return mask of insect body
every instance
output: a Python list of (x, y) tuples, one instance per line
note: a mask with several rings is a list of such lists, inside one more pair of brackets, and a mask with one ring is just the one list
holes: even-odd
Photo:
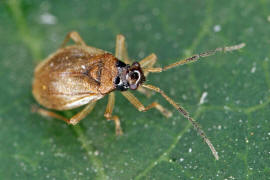
[[(85, 105), (84, 109), (69, 119), (47, 110), (40, 108), (35, 108), (36, 111), (43, 115), (61, 119), (70, 124), (75, 125), (89, 113), (92, 111), (97, 100), (99, 100), (109, 93), (109, 101), (104, 116), (109, 120), (115, 120), (116, 134), (122, 134), (119, 118), (112, 115), (115, 98), (114, 91), (118, 90), (140, 111), (146, 111), (152, 108), (159, 110), (165, 117), (170, 117), (172, 113), (161, 106), (156, 101), (145, 107), (134, 95), (126, 90), (138, 90), (143, 93), (146, 93), (146, 89), (154, 91), (160, 94), (185, 117), (189, 120), (197, 131), (208, 145), (216, 159), (218, 159), (217, 153), (211, 142), (206, 136), (197, 123), (191, 118), (186, 110), (177, 104), (161, 90), (156, 86), (144, 84), (147, 75), (151, 72), (161, 72), (174, 67), (198, 60), (199, 58), (209, 56), (221, 51), (225, 52), (235, 50), (242, 48), (244, 44), (228, 47), (220, 48), (193, 56), (189, 58), (182, 60), (176, 62), (163, 68), (153, 68), (156, 61), (156, 55), (152, 54), (138, 62), (131, 63), (127, 55), (124, 36), (118, 34), (116, 42), (116, 51), (115, 56), (103, 50), (92, 47), (86, 45), (77, 32), (71, 32), (66, 37), (61, 48), (50, 56), (36, 67), (33, 82), (33, 94), (35, 98), (40, 104), (49, 109), (60, 110), (67, 110), (76, 108)], [(77, 44), (70, 46), (65, 46), (70, 38)]]
[(36, 68), (35, 78), (33, 85), (33, 94), (40, 104), (50, 109), (65, 110), (76, 108), (86, 104), (90, 102), (101, 98), (115, 89), (115, 85), (114, 80), (117, 75), (117, 67), (115, 66), (118, 60), (110, 54), (104, 52), (100, 53), (97, 51), (91, 52), (92, 48), (81, 48), (78, 46), (73, 46), (61, 49), (54, 54)]

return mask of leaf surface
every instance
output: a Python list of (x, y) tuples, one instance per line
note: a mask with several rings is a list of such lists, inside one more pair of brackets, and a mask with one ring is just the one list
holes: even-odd
[[(8, 0), (0, 3), (0, 84), (0, 179), (267, 179), (270, 175), (270, 160), (269, 151), (270, 145), (269, 106), (270, 101), (269, 44), (270, 20), (269, 2), (264, 0), (248, 2), (241, 0), (218, 1), (174, 0), (167, 1), (155, 0), (139, 1), (135, 0), (123, 1), (30, 1)], [(179, 59), (214, 48), (242, 43), (247, 45), (244, 49), (231, 53), (215, 55), (194, 63), (179, 67), (160, 74), (151, 74), (146, 82), (159, 87), (177, 102), (186, 108), (197, 122), (199, 122), (219, 153), (220, 160), (216, 162), (207, 146), (193, 129), (190, 123), (159, 95), (155, 93), (150, 99), (137, 92), (133, 93), (146, 105), (156, 100), (174, 113), (168, 120), (155, 110), (140, 113), (118, 92), (114, 113), (120, 117), (124, 134), (121, 138), (115, 136), (114, 123), (106, 121), (103, 115), (106, 107), (107, 97), (100, 100), (92, 113), (75, 126), (70, 126), (59, 120), (45, 118), (31, 112), (31, 106), (36, 103), (31, 92), (31, 86), (34, 68), (37, 63), (59, 48), (66, 34), (75, 29), (89, 45), (114, 53), (116, 35), (120, 33), (126, 36), (129, 55), (133, 60), (140, 60), (154, 51), (158, 57), (157, 66), (165, 66)], [(64, 116), (71, 116), (79, 110), (63, 112)]]

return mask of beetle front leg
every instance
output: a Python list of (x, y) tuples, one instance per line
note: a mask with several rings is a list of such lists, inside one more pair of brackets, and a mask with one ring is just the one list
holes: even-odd
[[(157, 61), (157, 57), (156, 54), (153, 53), (151, 54), (140, 61), (139, 62), (139, 63), (143, 69), (150, 68), (152, 68), (156, 62)], [(144, 74), (146, 77), (149, 73), (148, 72), (144, 72)]]
[(129, 58), (128, 59), (128, 55), (125, 42), (125, 37), (123, 35), (119, 34), (119, 36), (118, 34), (116, 38), (116, 42), (115, 57), (118, 58), (118, 59), (123, 61), (127, 64), (131, 64), (131, 62)]
[(96, 103), (96, 101), (89, 103), (84, 109), (79, 112), (69, 119), (54, 112), (41, 108), (36, 107), (32, 107), (32, 112), (36, 112), (42, 115), (43, 116), (51, 117), (62, 120), (69, 124), (75, 125), (81, 120), (88, 114), (92, 111)]
[(66, 36), (61, 46), (61, 48), (65, 47), (69, 40), (71, 39), (78, 45), (86, 46), (86, 44), (82, 39), (78, 33), (79, 32), (73, 31), (71, 32), (69, 32)]
[(170, 111), (166, 109), (158, 103), (156, 102), (154, 102), (149, 105), (145, 107), (133, 94), (128, 91), (124, 91), (122, 92), (121, 92), (124, 97), (133, 105), (140, 111), (144, 111), (144, 112), (149, 110), (150, 109), (154, 108), (161, 112), (164, 116), (168, 118), (172, 116), (172, 112), (170, 112)]
[[(139, 60), (139, 64), (140, 64), (142, 68), (152, 68), (156, 62), (157, 61), (157, 57), (156, 54), (153, 53), (151, 54), (140, 61)], [(148, 97), (149, 97), (153, 94), (151, 92), (141, 86), (138, 89), (139, 92), (147, 96)], [(144, 72), (144, 76), (147, 77), (149, 73), (150, 72)]]
[(108, 103), (104, 115), (107, 120), (114, 120), (115, 124), (115, 127), (116, 135), (121, 135), (123, 134), (118, 116), (112, 116), (112, 112), (114, 107), (115, 101), (115, 96), (114, 92), (111, 92), (109, 95)]

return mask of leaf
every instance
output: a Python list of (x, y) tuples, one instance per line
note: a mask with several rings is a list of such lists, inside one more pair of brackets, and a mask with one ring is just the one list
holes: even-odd
[[(235, 1), (198, 1), (194, 0), (186, 1), (181, 0), (159, 1), (152, 0), (144, 1), (131, 0), (127, 1), (30, 1), (8, 0), (0, 3), (0, 83), (0, 144), (0, 179), (207, 179), (268, 179), (270, 174), (269, 142), (270, 132), (269, 119), (270, 115), (269, 106), (270, 100), (269, 45), (270, 41), (269, 2), (264, 0), (247, 2), (243, 0)], [(201, 125), (219, 153), (220, 160), (216, 162), (207, 146), (193, 129), (190, 123), (157, 94), (149, 98), (138, 93), (134, 94), (146, 105), (156, 100), (173, 112), (173, 117), (167, 119), (154, 109), (141, 114), (117, 92), (114, 114), (119, 116), (125, 134), (121, 137), (115, 137), (114, 122), (107, 122), (103, 116), (108, 98), (101, 99), (97, 104), (95, 110), (76, 126), (70, 126), (59, 120), (45, 118), (31, 112), (31, 106), (36, 103), (31, 93), (33, 70), (37, 63), (58, 49), (67, 32), (77, 30), (88, 44), (114, 53), (115, 36), (120, 33), (126, 36), (129, 54), (132, 59), (139, 60), (153, 52), (159, 57), (158, 66), (164, 66), (174, 62), (178, 59), (211, 49), (244, 42), (248, 45), (240, 51), (208, 57), (198, 62), (179, 67), (163, 73), (149, 75), (148, 82), (161, 88), (178, 103), (184, 106)], [(67, 111), (64, 115), (71, 116), (76, 111)], [(199, 103), (203, 94), (207, 95), (203, 103)]]

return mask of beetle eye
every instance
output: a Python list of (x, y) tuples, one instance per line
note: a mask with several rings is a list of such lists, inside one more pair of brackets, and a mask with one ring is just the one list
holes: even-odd
[(131, 79), (133, 79), (137, 80), (139, 77), (139, 76), (138, 72), (133, 72), (131, 75)]
[(120, 82), (120, 77), (118, 75), (115, 80), (115, 84), (118, 85)]

